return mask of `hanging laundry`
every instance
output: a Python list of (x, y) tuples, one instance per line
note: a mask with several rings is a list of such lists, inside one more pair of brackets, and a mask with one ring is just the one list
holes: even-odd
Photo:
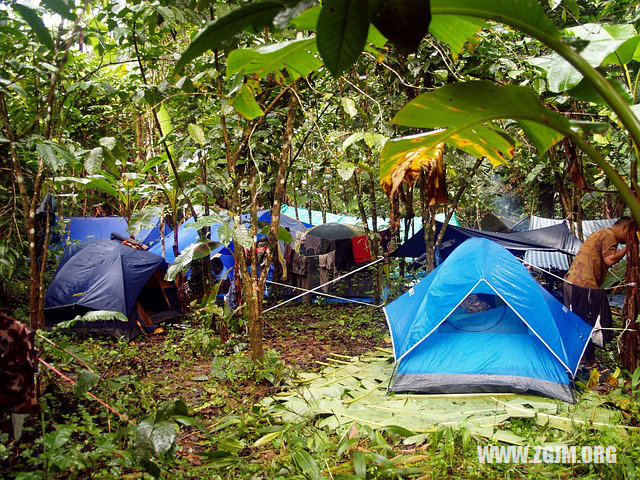
[(353, 256), (353, 245), (350, 239), (341, 239), (334, 241), (336, 242), (335, 257), (335, 265), (338, 270), (350, 270), (355, 264)]
[(287, 270), (290, 271), (292, 270), (294, 253), (294, 250), (291, 244), (286, 244), (284, 250), (284, 259), (286, 266)]
[(321, 244), (319, 252), (319, 254), (325, 254), (330, 252), (335, 251), (336, 247), (335, 240), (329, 239), (324, 239), (323, 237)]
[(305, 255), (302, 255), (296, 252), (294, 254), (292, 268), (292, 273), (301, 276), (307, 276), (307, 259)]
[(320, 250), (322, 239), (318, 237), (314, 236), (310, 234), (307, 234), (305, 240), (305, 250), (307, 256), (316, 255), (320, 255)]
[(366, 235), (354, 237), (350, 239), (353, 245), (353, 253), (354, 261), (357, 263), (369, 262), (372, 258), (368, 239)]
[(301, 246), (305, 241), (306, 236), (306, 232), (297, 231), (295, 235), (292, 245), (293, 250), (297, 252), (300, 251)]
[[(334, 278), (337, 274), (335, 263), (335, 256), (336, 252), (334, 251), (329, 253), (319, 256), (319, 268), (320, 284), (324, 284), (328, 282)], [(321, 289), (327, 294), (331, 286), (332, 285), (326, 285)]]

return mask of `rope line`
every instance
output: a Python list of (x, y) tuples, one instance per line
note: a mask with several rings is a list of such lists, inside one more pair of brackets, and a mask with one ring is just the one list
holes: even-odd
[[(551, 272), (529, 262), (523, 259), (516, 257), (522, 263), (538, 270), (566, 283), (571, 285), (575, 285), (573, 283)], [(636, 286), (636, 282), (631, 282), (626, 284), (613, 286), (604, 288), (603, 290), (613, 290), (617, 288), (632, 286)]]
[[(89, 391), (85, 393), (104, 406), (109, 410), (130, 424), (134, 426), (136, 425), (127, 417), (119, 412), (102, 400)], [(39, 362), (73, 385), (75, 386), (77, 383), (73, 380), (48, 363), (40, 358), (38, 358)]]
[[(343, 300), (349, 302), (363, 305), (375, 308), (379, 308), (385, 305), (383, 304), (377, 305), (356, 300), (343, 297), (341, 297), (323, 292), (312, 292), (312, 293), (323, 296), (336, 299)], [(269, 280), (267, 280), (267, 283), (290, 288), (294, 290), (302, 291), (307, 293), (312, 291), (303, 288), (290, 285)]]
[(362, 270), (370, 267), (384, 260), (384, 258), (382, 257), (370, 263), (349, 272), (342, 276), (325, 283), (306, 292), (298, 295), (264, 310), (263, 313), (267, 313), (268, 312), (300, 298), (309, 293), (313, 293), (322, 288), (326, 286), (341, 280)]
[(91, 367), (84, 362), (78, 357), (72, 353), (61, 347), (43, 335), (38, 332), (36, 332), (36, 336), (44, 340), (56, 348), (66, 353), (76, 360), (83, 366), (88, 370), (93, 373), (96, 373)]

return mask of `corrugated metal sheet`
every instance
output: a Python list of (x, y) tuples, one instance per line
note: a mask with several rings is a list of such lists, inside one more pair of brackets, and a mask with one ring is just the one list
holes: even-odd
[[(556, 268), (562, 270), (568, 270), (570, 265), (570, 260), (568, 256), (562, 253), (550, 252), (528, 251), (525, 255), (525, 261), (542, 268)], [(517, 224), (518, 228), (522, 231), (538, 229), (558, 224), (564, 222), (569, 226), (568, 221), (561, 219), (553, 219), (535, 216), (530, 216), (527, 221), (522, 221)], [(586, 238), (597, 230), (607, 228), (614, 224), (617, 219), (603, 219), (601, 220), (583, 220), (582, 225), (584, 237)]]

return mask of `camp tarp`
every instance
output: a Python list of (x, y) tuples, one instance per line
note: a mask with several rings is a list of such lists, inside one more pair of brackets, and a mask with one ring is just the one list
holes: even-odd
[[(135, 305), (148, 282), (158, 269), (164, 272), (167, 263), (160, 257), (148, 251), (133, 248), (113, 240), (99, 240), (69, 246), (65, 249), (57, 270), (45, 296), (45, 315), (48, 327), (65, 320), (73, 319), (76, 315), (98, 310), (119, 312), (129, 318), (129, 324), (119, 321), (107, 321), (98, 325), (105, 328), (105, 333), (128, 336), (135, 327), (136, 313)], [(163, 295), (149, 295), (146, 308), (152, 310), (166, 310), (173, 306), (173, 301), (167, 306)]]
[[(565, 271), (569, 269), (572, 260), (565, 254), (558, 252), (529, 251), (525, 255), (525, 261), (541, 268), (550, 269), (557, 269)], [(561, 219), (554, 219), (535, 216), (532, 215), (515, 225), (513, 228), (518, 231), (528, 231), (565, 223), (563, 224), (569, 225), (568, 221)], [(597, 230), (608, 228), (614, 224), (617, 219), (603, 219), (599, 220), (582, 220), (583, 235), (585, 239)]]
[(511, 222), (507, 219), (501, 217), (493, 213), (489, 213), (484, 216), (480, 222), (480, 230), (493, 232), (504, 233), (509, 233), (514, 231), (509, 225), (513, 226), (514, 222)]
[[(130, 236), (127, 230), (128, 226), (126, 219), (122, 217), (65, 217), (65, 222), (67, 222), (65, 237), (73, 241), (81, 242), (85, 242), (97, 240), (110, 240), (112, 232), (129, 239)], [(160, 231), (160, 218), (155, 216), (149, 224), (153, 226), (141, 230), (139, 234), (135, 236), (136, 240), (149, 245), (159, 241), (162, 235)], [(171, 231), (165, 223), (164, 230), (164, 235), (168, 234)]]
[[(528, 392), (573, 401), (570, 379), (575, 373), (593, 329), (556, 300), (538, 284), (520, 262), (503, 247), (485, 238), (472, 238), (460, 245), (443, 263), (407, 292), (384, 308), (391, 333), (397, 369), (392, 391), (437, 393), (488, 392), (509, 391), (523, 393)], [(472, 295), (492, 299), (484, 311), (470, 311), (460, 306)]]
[[(446, 230), (442, 241), (438, 249), (441, 261), (445, 259), (453, 250), (469, 238), (486, 238), (499, 244), (514, 254), (521, 255), (531, 250), (561, 252), (575, 255), (581, 244), (565, 225), (561, 224), (545, 228), (526, 232), (500, 233), (488, 232), (449, 225)], [(391, 257), (412, 257), (416, 258), (425, 253), (424, 233), (422, 229), (411, 238), (391, 253)], [(442, 227), (442, 223), (436, 221), (436, 236)]]

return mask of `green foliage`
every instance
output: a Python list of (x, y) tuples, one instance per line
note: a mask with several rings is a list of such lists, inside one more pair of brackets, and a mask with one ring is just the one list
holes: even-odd
[(489, 2), (479, 2), (472, 0), (431, 0), (431, 16), (442, 15), (460, 15), (466, 17), (472, 17), (502, 22), (532, 35), (537, 38), (547, 38), (560, 39), (561, 35), (554, 23), (546, 14), (540, 2), (533, 0), (522, 0), (518, 1), (504, 0), (493, 0)]
[(161, 474), (161, 468), (152, 459), (154, 454), (163, 460), (173, 460), (175, 456), (176, 445), (175, 440), (180, 428), (175, 419), (188, 419), (188, 409), (182, 400), (163, 402), (158, 408), (155, 414), (144, 418), (136, 427), (134, 439), (134, 449), (136, 461), (149, 473), (155, 478), (159, 478)]
[(128, 224), (128, 229), (129, 233), (135, 236), (139, 234), (143, 229), (157, 226), (151, 222), (164, 214), (164, 207), (160, 206), (149, 206), (133, 213), (130, 218)]
[(197, 242), (184, 249), (178, 257), (176, 257), (174, 261), (168, 269), (166, 273), (165, 278), (169, 281), (175, 280), (179, 273), (188, 269), (193, 261), (207, 257), (209, 257), (214, 249), (220, 246), (220, 243), (215, 241), (205, 241), (207, 240)]
[(252, 48), (242, 48), (233, 50), (230, 54), (227, 63), (227, 75), (230, 77), (241, 71), (245, 76), (254, 74), (261, 78), (271, 74), (279, 74), (281, 70), (286, 69), (292, 79), (306, 76), (319, 68), (323, 64), (313, 55), (316, 50), (316, 37), (311, 37), (298, 40), (294, 40)]
[(228, 381), (235, 382), (245, 379), (253, 379), (257, 382), (267, 382), (272, 385), (278, 385), (283, 381), (285, 373), (284, 365), (281, 360), (279, 354), (274, 350), (268, 350), (265, 354), (264, 359), (261, 365), (254, 363), (247, 355), (245, 351), (239, 351), (231, 355), (218, 355), (212, 359), (210, 372), (213, 377), (221, 381)]
[(517, 119), (527, 133), (534, 139), (541, 155), (563, 137), (549, 128), (568, 129), (568, 119), (544, 107), (533, 91), (525, 87), (513, 86), (497, 86), (490, 82), (477, 81), (447, 85), (433, 92), (422, 94), (400, 110), (393, 119), (393, 123), (413, 127), (446, 127), (445, 129), (388, 141), (383, 149), (380, 175), (382, 180), (390, 178), (397, 165), (416, 152), (429, 152), (444, 142), (479, 158), (487, 157), (495, 166), (505, 162), (505, 156), (511, 157), (515, 142), (493, 122), (502, 119)]
[(8, 283), (12, 278), (19, 264), (19, 252), (10, 246), (0, 243), (0, 279), (4, 283)]
[(64, 330), (68, 329), (78, 322), (104, 321), (105, 320), (115, 320), (126, 323), (129, 321), (127, 317), (120, 312), (112, 311), (94, 310), (96, 311), (90, 311), (82, 315), (78, 315), (71, 320), (59, 322), (52, 328), (57, 331), (60, 330)]
[(336, 77), (348, 69), (360, 55), (365, 45), (369, 28), (369, 0), (326, 0), (323, 5), (317, 22), (318, 50), (328, 70)]
[(33, 9), (25, 5), (14, 3), (11, 7), (17, 11), (20, 15), (27, 23), (34, 32), (39, 41), (50, 50), (54, 50), (54, 43), (50, 33), (39, 14)]
[[(632, 25), (586, 24), (567, 29), (568, 33), (583, 41), (587, 45), (579, 50), (581, 56), (593, 67), (598, 67), (603, 64), (618, 63), (626, 63), (637, 58), (635, 53), (640, 39)], [(553, 92), (561, 92), (571, 89), (581, 82), (583, 75), (558, 54), (554, 53), (548, 56), (529, 59), (529, 62), (545, 71), (549, 89)]]
[(231, 103), (236, 111), (243, 117), (248, 120), (252, 120), (263, 115), (264, 112), (256, 100), (251, 86), (247, 83), (245, 83), (233, 99)]
[(271, 23), (277, 14), (281, 12), (284, 7), (282, 3), (275, 1), (264, 1), (260, 2), (254, 2), (239, 8), (211, 23), (195, 37), (176, 65), (175, 70), (180, 72), (186, 64), (207, 51), (218, 49), (223, 43), (244, 30), (250, 27), (257, 31)]
[(77, 397), (81, 397), (94, 387), (95, 387), (99, 380), (100, 380), (100, 376), (94, 372), (84, 369), (78, 374), (74, 391), (74, 392)]
[(64, 147), (52, 141), (44, 141), (36, 145), (36, 150), (49, 167), (54, 171), (60, 170), (66, 165), (75, 161), (75, 156)]
[(457, 57), (461, 54), (466, 43), (476, 35), (487, 24), (482, 20), (477, 18), (458, 15), (433, 15), (429, 27), (429, 31), (435, 38), (449, 46), (454, 57)]
[(188, 126), (189, 135), (191, 136), (193, 140), (197, 142), (198, 144), (203, 145), (206, 143), (206, 139), (204, 131), (200, 126), (191, 123)]

